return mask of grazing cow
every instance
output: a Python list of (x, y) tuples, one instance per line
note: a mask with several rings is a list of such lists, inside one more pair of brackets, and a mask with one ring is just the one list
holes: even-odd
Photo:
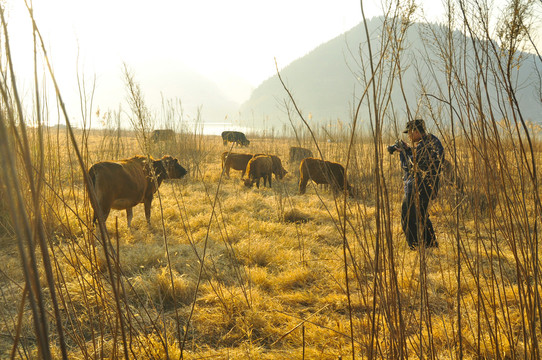
[(223, 141), (224, 146), (225, 144), (226, 146), (228, 142), (236, 143), (238, 145), (243, 146), (247, 146), (251, 143), (250, 142), (246, 137), (244, 133), (236, 131), (225, 131), (221, 134)]
[(121, 210), (126, 209), (128, 227), (130, 227), (133, 216), (133, 207), (140, 203), (144, 203), (145, 214), (147, 222), (150, 226), (151, 203), (154, 194), (164, 179), (179, 179), (188, 173), (179, 163), (177, 159), (167, 155), (158, 160), (150, 158), (150, 163), (146, 156), (137, 155), (132, 158), (115, 161), (103, 161), (90, 166), (89, 174), (97, 199), (98, 209), (94, 208), (93, 224), (101, 211), (104, 223), (106, 221), (111, 209)]
[(255, 181), (257, 188), (259, 188), (260, 178), (264, 178), (264, 186), (266, 186), (266, 182), (268, 182), (268, 186), (271, 187), (271, 183), (273, 163), (271, 156), (261, 155), (257, 155), (252, 158), (249, 162), (247, 166), (247, 173), (248, 179), (244, 179), (244, 185), (251, 188)]
[(174, 140), (175, 138), (175, 132), (171, 129), (162, 129), (158, 130), (154, 130), (151, 135), (151, 140), (155, 143), (162, 141)]
[(287, 170), (283, 168), (281, 160), (278, 156), (274, 155), (268, 155), (271, 157), (272, 161), (272, 171), (274, 175), (275, 173), (275, 179), (283, 179), (286, 174), (287, 174)]
[[(301, 195), (305, 193), (308, 181), (312, 179), (317, 184), (330, 184), (335, 193), (339, 190), (343, 191), (345, 182), (345, 172), (344, 168), (341, 164), (333, 162), (320, 160), (315, 158), (306, 158), (301, 161), (300, 168), (300, 172), (299, 191)], [(350, 196), (353, 196), (352, 188), (346, 181), (346, 186)]]
[(301, 147), (290, 147), (289, 152), (289, 163), (292, 164), (296, 164), (298, 163), (302, 160), (309, 157), (313, 157), (313, 154), (311, 150)]
[(462, 179), (454, 173), (454, 166), (449, 160), (445, 159), (441, 162), (440, 183), (442, 185), (446, 185), (455, 187), (461, 194), (464, 194), (464, 184)]
[(282, 180), (284, 177), (288, 172), (287, 170), (283, 168), (281, 159), (277, 156), (275, 155), (259, 153), (260, 154), (254, 154), (254, 156), (261, 156), (263, 155), (270, 156), (272, 160), (273, 164), (272, 171), (274, 175), (275, 173), (275, 179), (278, 180)]
[(225, 174), (229, 179), (229, 172), (232, 167), (235, 170), (242, 171), (241, 178), (243, 178), (245, 174), (248, 163), (253, 156), (252, 154), (236, 153), (228, 153), (227, 151), (222, 153), (221, 157), (222, 161), (222, 169), (224, 169)]

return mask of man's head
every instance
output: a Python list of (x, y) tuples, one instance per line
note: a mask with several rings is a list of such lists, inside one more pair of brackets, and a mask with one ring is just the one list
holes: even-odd
[(425, 133), (425, 124), (423, 119), (416, 119), (407, 122), (405, 131), (402, 133), (407, 133), (409, 137), (412, 142), (416, 142), (420, 140)]

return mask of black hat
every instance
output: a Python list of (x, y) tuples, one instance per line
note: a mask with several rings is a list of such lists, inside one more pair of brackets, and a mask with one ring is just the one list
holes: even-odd
[(407, 122), (405, 131), (402, 132), (404, 133), (408, 133), (409, 130), (417, 130), (423, 133), (424, 131), (425, 133), (425, 124), (423, 119), (414, 119), (416, 120), (409, 121)]

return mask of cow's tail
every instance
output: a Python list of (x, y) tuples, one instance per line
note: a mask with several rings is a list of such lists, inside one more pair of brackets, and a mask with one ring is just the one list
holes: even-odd
[(96, 181), (96, 172), (94, 167), (91, 167), (88, 172), (90, 178), (91, 184), (94, 188), (95, 187)]
[[(88, 173), (90, 180), (90, 184), (89, 184), (92, 188), (96, 189), (96, 170), (94, 166), (93, 166), (89, 169)], [(97, 212), (95, 209), (94, 212), (92, 223), (95, 224), (97, 220)], [(89, 193), (91, 190), (92, 189), (89, 189)]]

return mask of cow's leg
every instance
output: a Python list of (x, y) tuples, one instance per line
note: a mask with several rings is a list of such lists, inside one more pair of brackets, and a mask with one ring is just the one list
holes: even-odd
[(109, 215), (110, 211), (110, 207), (107, 207), (103, 209), (102, 210), (103, 221), (105, 225), (105, 223)]
[(230, 169), (230, 164), (226, 163), (225, 168), (225, 174), (228, 179), (231, 176), (229, 175)]
[(301, 194), (305, 194), (306, 190), (307, 182), (308, 184), (308, 179), (301, 178), (300, 182), (299, 183), (299, 193)]
[(93, 219), (93, 224), (95, 224), (98, 219), (98, 218), (101, 214), (104, 223), (105, 223), (107, 219), (110, 212), (111, 206), (108, 202), (104, 202), (103, 200), (99, 199), (98, 200), (97, 209), (95, 209)]
[(126, 209), (127, 221), (127, 225), (129, 229), (131, 226), (131, 222), (133, 218), (133, 209), (134, 208), (130, 207)]
[(149, 198), (144, 200), (145, 215), (147, 222), (147, 223), (150, 227), (151, 214), (151, 210), (152, 196)]
[(261, 177), (259, 177), (257, 178), (256, 179), (256, 185), (259, 190), (260, 178)]
[[(99, 212), (98, 211), (94, 211), (93, 216), (92, 224), (95, 225), (96, 225), (96, 224), (98, 220), (98, 216)], [(109, 211), (108, 213), (103, 215), (104, 223), (107, 218), (108, 216)]]
[(330, 188), (333, 193), (333, 194), (337, 195), (340, 190), (341, 187), (334, 177), (330, 177), (329, 179), (328, 177), (328, 184), (324, 185)]
[[(107, 219), (110, 211), (111, 210), (104, 211), (106, 210), (102, 210), (104, 224)], [(93, 224), (96, 224), (97, 220), (98, 222), (98, 218), (99, 212), (98, 211), (94, 211), (93, 222)]]
[(268, 179), (269, 186), (270, 188), (272, 187), (271, 183), (272, 179), (272, 173), (270, 173), (267, 175)]

